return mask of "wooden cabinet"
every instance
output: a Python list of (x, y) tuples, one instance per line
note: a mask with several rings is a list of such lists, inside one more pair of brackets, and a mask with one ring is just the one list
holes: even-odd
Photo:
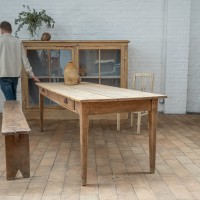
[[(90, 82), (126, 88), (127, 86), (128, 60), (128, 45), (129, 41), (125, 40), (104, 40), (86, 41), (82, 40), (80, 41), (70, 40), (68, 41), (64, 40), (62, 41), (23, 41), (23, 44), (26, 50), (28, 58), (35, 74), (42, 82), (64, 82), (64, 69), (67, 63), (71, 61), (78, 67), (81, 77), (81, 81)], [(34, 82), (24, 70), (22, 76), (22, 101), (23, 109), (27, 117), (36, 118), (38, 117), (38, 111), (39, 95), (38, 89)], [(45, 108), (47, 117), (52, 118), (62, 118), (64, 111), (56, 104), (48, 99), (45, 99)], [(73, 118), (72, 114), (68, 114), (69, 118)]]

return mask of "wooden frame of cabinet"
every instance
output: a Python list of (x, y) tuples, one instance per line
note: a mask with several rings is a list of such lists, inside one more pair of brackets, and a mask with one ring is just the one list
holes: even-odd
[[(79, 66), (79, 52), (82, 50), (98, 50), (100, 56), (102, 50), (120, 50), (120, 87), (127, 88), (128, 70), (128, 45), (129, 41), (127, 40), (70, 40), (57, 40), (47, 41), (32, 40), (24, 41), (23, 42), (26, 52), (29, 50), (71, 50), (72, 62), (77, 66)], [(29, 106), (29, 91), (28, 86), (29, 82), (28, 82), (30, 78), (27, 73), (23, 69), (22, 74), (22, 107), (25, 114), (28, 118), (39, 118), (39, 112), (38, 114), (39, 106)], [(49, 107), (46, 107), (45, 111), (48, 118), (63, 118), (62, 116), (69, 118), (77, 118), (73, 113), (63, 114), (63, 109), (58, 106), (53, 106)], [(84, 77), (83, 79), (82, 81), (84, 81)]]

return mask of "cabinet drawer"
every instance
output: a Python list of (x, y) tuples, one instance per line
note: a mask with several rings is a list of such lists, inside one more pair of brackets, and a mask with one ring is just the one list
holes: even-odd
[(71, 110), (74, 110), (75, 106), (75, 102), (72, 100), (62, 96), (60, 96), (59, 100), (59, 104), (62, 106)]
[(72, 100), (62, 96), (56, 94), (52, 92), (42, 88), (41, 90), (41, 94), (45, 96), (53, 101), (57, 103), (63, 107), (67, 108), (71, 110), (74, 110), (75, 106), (75, 102)]
[(59, 95), (56, 94), (52, 92), (48, 91), (47, 96), (45, 96), (57, 103), (59, 103)]

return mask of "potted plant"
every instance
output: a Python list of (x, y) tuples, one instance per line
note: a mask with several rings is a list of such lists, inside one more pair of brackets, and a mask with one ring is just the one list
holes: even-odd
[(47, 28), (53, 28), (55, 23), (55, 22), (51, 17), (47, 15), (45, 10), (38, 12), (34, 9), (31, 10), (29, 6), (27, 6), (23, 5), (24, 8), (27, 8), (27, 11), (23, 11), (20, 13), (19, 14), (17, 19), (15, 19), (15, 24), (19, 26), (18, 27), (15, 33), (15, 36), (18, 36), (18, 33), (24, 25), (28, 25), (27, 29), (30, 33), (31, 37), (31, 39), (35, 39), (37, 38), (36, 31), (39, 28), (41, 28), (42, 24), (45, 23)]

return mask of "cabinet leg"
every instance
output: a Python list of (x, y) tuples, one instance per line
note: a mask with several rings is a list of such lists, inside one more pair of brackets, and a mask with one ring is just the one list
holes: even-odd
[(39, 99), (40, 113), (40, 127), (42, 133), (43, 131), (43, 119), (44, 105), (44, 97), (40, 92)]

